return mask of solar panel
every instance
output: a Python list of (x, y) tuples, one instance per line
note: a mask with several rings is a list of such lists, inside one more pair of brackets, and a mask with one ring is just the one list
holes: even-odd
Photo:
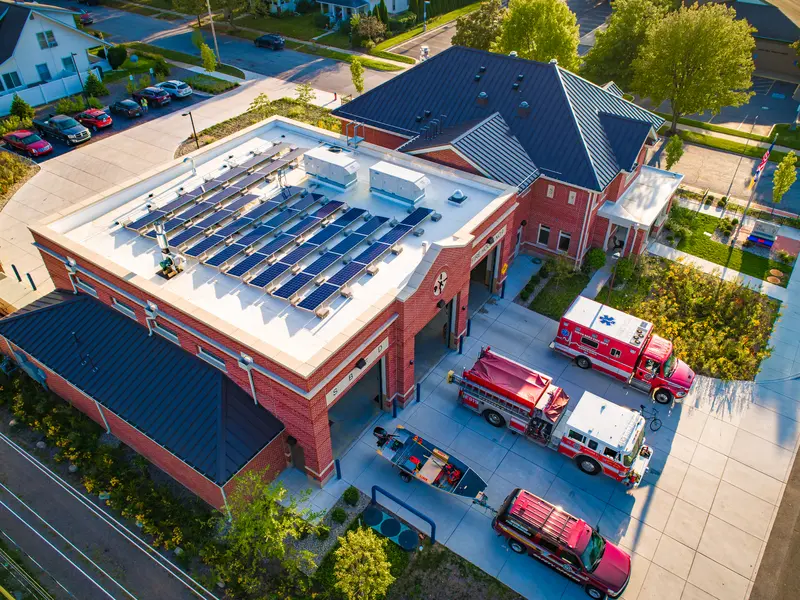
[(292, 278), (272, 294), (275, 296), (281, 298), (288, 299), (313, 280), (313, 276), (304, 272), (304, 273), (299, 274)]
[(315, 246), (319, 246), (337, 235), (341, 232), (343, 228), (333, 224), (321, 229), (310, 238), (307, 241)]
[(331, 284), (341, 287), (345, 285), (365, 269), (362, 263), (351, 262), (344, 266), (336, 273), (325, 282)]
[(249, 282), (252, 285), (258, 287), (263, 287), (269, 284), (291, 268), (291, 265), (280, 262), (272, 265), (255, 278)]
[(333, 247), (330, 252), (339, 256), (346, 254), (348, 252), (357, 246), (366, 239), (366, 235), (356, 233), (352, 233)]
[(294, 211), (290, 209), (288, 209), (274, 216), (269, 220), (264, 222), (264, 226), (268, 226), (274, 229), (284, 224), (293, 218), (297, 216), (298, 211)]
[(206, 202), (209, 202), (213, 204), (221, 204), (225, 200), (237, 194), (241, 191), (235, 187), (227, 187), (206, 199)]
[(408, 225), (414, 227), (423, 221), (434, 212), (432, 209), (426, 208), (417, 208), (399, 223), (403, 225)]
[(197, 257), (224, 241), (225, 237), (220, 235), (214, 234), (202, 240), (184, 252), (187, 256)]
[(282, 234), (277, 236), (256, 253), (262, 255), (264, 260), (281, 250), (291, 243), (296, 239), (296, 235)]
[(343, 202), (339, 201), (333, 201), (329, 202), (317, 211), (317, 215), (321, 220), (331, 215), (338, 211), (344, 204)]
[(133, 230), (139, 231), (166, 215), (165, 211), (161, 210), (154, 210), (125, 226), (127, 228)]
[(387, 251), (388, 251), (391, 245), (380, 242), (374, 242), (363, 252), (352, 261), (364, 265), (369, 264), (375, 260)]
[(240, 167), (232, 167), (221, 174), (215, 177), (212, 181), (217, 183), (221, 185), (242, 174), (247, 170)]
[(248, 204), (260, 198), (260, 196), (256, 194), (246, 194), (234, 200), (229, 204), (224, 207), (227, 210), (232, 211), (236, 211), (242, 208)]
[(219, 266), (225, 263), (230, 258), (231, 258), (243, 250), (241, 246), (237, 244), (233, 244), (226, 247), (209, 259), (204, 262), (207, 264), (213, 266)]
[(246, 247), (255, 243), (273, 231), (276, 228), (268, 224), (264, 224), (256, 227), (251, 231), (240, 238), (235, 245)]
[(194, 227), (198, 227), (204, 230), (219, 223), (226, 218), (230, 217), (233, 211), (227, 208), (216, 211), (209, 215), (197, 223)]
[(316, 249), (317, 245), (309, 242), (299, 246), (290, 252), (280, 260), (280, 262), (291, 266), (297, 263), (310, 254)]
[(253, 220), (257, 220), (281, 206), (283, 202), (274, 200), (269, 200), (260, 204), (249, 211), (245, 215)]
[(376, 231), (389, 220), (387, 217), (376, 216), (371, 218), (354, 232), (358, 234), (370, 235)]
[(261, 153), (253, 156), (238, 166), (247, 169), (251, 169), (270, 159), (282, 151), (289, 147), (287, 143), (280, 143), (275, 145)]
[(295, 237), (307, 231), (320, 221), (321, 219), (314, 216), (306, 216), (301, 219), (286, 231), (287, 234)]
[(351, 224), (355, 221), (360, 217), (361, 217), (368, 212), (364, 209), (358, 208), (350, 208), (335, 220), (331, 225), (333, 226), (346, 227)]
[(328, 252), (316, 260), (303, 270), (303, 274), (308, 274), (311, 276), (315, 276), (321, 273), (336, 262), (340, 257), (340, 255), (333, 254), (332, 252)]
[(294, 210), (299, 212), (305, 210), (320, 201), (324, 196), (323, 194), (311, 193), (302, 198), (291, 206), (290, 209)]
[(266, 260), (268, 257), (260, 253), (255, 253), (246, 257), (234, 266), (226, 271), (227, 274), (238, 277), (245, 274)]
[(312, 292), (298, 304), (299, 307), (304, 309), (313, 311), (329, 298), (338, 292), (340, 287), (336, 285), (326, 283), (321, 286)]
[(407, 235), (411, 231), (412, 227), (405, 225), (397, 225), (379, 239), (380, 242), (392, 245)]
[(255, 173), (246, 176), (240, 180), (236, 182), (231, 184), (230, 188), (240, 188), (238, 189), (248, 188), (253, 185), (260, 182), (265, 180), (266, 178), (263, 174)]
[(205, 227), (199, 226), (190, 227), (170, 238), (168, 244), (176, 247), (187, 242), (203, 233)]
[(242, 229), (253, 222), (255, 220), (248, 216), (251, 213), (247, 213), (247, 215), (237, 218), (230, 223), (224, 226), (216, 232), (216, 235), (220, 236), (224, 239)]

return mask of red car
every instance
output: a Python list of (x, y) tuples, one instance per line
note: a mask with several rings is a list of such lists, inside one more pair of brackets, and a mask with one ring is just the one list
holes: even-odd
[(112, 118), (102, 110), (98, 109), (88, 109), (76, 115), (75, 119), (84, 126), (95, 131), (112, 125)]
[(33, 132), (26, 130), (17, 130), (4, 135), (2, 139), (11, 147), (32, 157), (36, 157), (46, 155), (53, 151), (52, 145)]
[(171, 97), (169, 93), (161, 88), (153, 87), (147, 87), (132, 94), (133, 99), (140, 104), (144, 98), (150, 106), (162, 106), (167, 104), (171, 101)]
[(629, 555), (601, 535), (584, 521), (573, 516), (527, 491), (517, 488), (505, 500), (492, 524), (497, 534), (507, 539), (508, 547), (516, 553), (530, 555), (583, 586), (586, 593), (595, 600), (604, 600), (621, 596), (628, 584), (631, 573), (631, 559)]
[(89, 25), (94, 23), (93, 16), (88, 11), (82, 10), (79, 18), (82, 25)]

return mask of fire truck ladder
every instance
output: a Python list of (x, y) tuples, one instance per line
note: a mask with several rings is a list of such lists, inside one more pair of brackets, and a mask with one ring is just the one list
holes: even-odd
[(478, 384), (471, 382), (456, 374), (452, 370), (448, 372), (447, 379), (447, 383), (456, 383), (462, 389), (499, 409), (516, 413), (519, 417), (530, 420), (530, 415), (523, 410), (518, 408), (509, 400), (502, 399), (502, 396)]

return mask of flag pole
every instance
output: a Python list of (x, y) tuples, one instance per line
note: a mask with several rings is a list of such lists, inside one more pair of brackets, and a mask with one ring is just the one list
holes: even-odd
[(750, 193), (741, 219), (734, 235), (732, 236), (734, 243), (738, 236), (742, 227), (748, 211), (751, 205), (757, 186), (758, 181), (765, 167), (769, 157), (777, 139), (777, 135), (776, 133), (770, 146), (767, 150), (756, 170), (750, 185)]

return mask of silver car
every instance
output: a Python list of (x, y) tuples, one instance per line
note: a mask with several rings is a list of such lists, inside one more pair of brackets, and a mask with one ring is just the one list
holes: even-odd
[(157, 84), (157, 86), (166, 91), (173, 97), (177, 98), (186, 97), (193, 93), (191, 86), (184, 82), (179, 80), (170, 80)]

